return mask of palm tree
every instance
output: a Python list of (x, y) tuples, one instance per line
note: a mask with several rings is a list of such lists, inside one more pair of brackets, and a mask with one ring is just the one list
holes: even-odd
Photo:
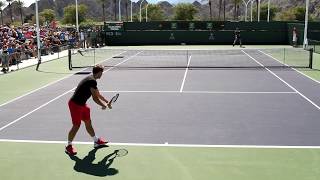
[(238, 15), (239, 5), (241, 2), (241, 0), (234, 0), (234, 20), (237, 20), (238, 19)]
[(106, 21), (105, 10), (105, 5), (107, 1), (108, 0), (98, 0), (98, 3), (99, 1), (102, 5), (103, 15), (103, 21), (105, 22)]
[(128, 15), (128, 0), (126, 0), (125, 3), (126, 17), (127, 21), (129, 21), (128, 18), (129, 18)]
[(220, 22), (221, 18), (222, 4), (222, 0), (219, 0), (219, 12), (218, 19)]
[(226, 0), (223, 0), (224, 11), (223, 9), (224, 13), (224, 22), (226, 19)]
[(209, 5), (210, 17), (211, 22), (212, 20), (212, 5), (211, 0), (209, 0)]
[(2, 26), (4, 24), (3, 21), (3, 9), (2, 9), (4, 5), (4, 2), (2, 1), (0, 1), (0, 8), (1, 20)]
[(23, 20), (23, 8), (24, 2), (23, 2), (20, 0), (17, 1), (19, 11), (20, 13), (21, 23), (22, 25), (24, 21)]
[(11, 22), (13, 22), (13, 19), (12, 8), (11, 4), (13, 0), (5, 0), (10, 4), (8, 5), (10, 13)]
[(116, 18), (117, 14), (117, 0), (114, 0), (114, 19), (116, 22), (117, 18), (117, 16)]
[(259, 18), (258, 11), (259, 13), (259, 0), (256, 0), (256, 8), (257, 18), (257, 22)]

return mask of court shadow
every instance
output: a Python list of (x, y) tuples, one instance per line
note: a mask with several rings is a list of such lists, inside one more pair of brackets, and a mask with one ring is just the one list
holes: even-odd
[(119, 171), (117, 169), (109, 167), (112, 165), (116, 154), (116, 151), (105, 156), (102, 160), (97, 163), (92, 162), (96, 159), (95, 155), (98, 149), (98, 148), (90, 151), (87, 156), (86, 156), (82, 159), (76, 156), (69, 156), (71, 160), (75, 161), (75, 164), (73, 169), (78, 172), (84, 173), (86, 174), (100, 177), (111, 176), (118, 174)]
[(40, 73), (51, 74), (66, 74), (64, 75), (75, 74), (71, 72), (69, 73), (61, 72), (47, 71), (42, 70), (38, 70), (36, 71)]

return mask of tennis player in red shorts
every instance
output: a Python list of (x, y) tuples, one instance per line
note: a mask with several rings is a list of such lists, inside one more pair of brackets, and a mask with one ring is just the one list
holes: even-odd
[(111, 109), (112, 107), (108, 102), (100, 93), (97, 87), (97, 82), (96, 80), (101, 78), (104, 69), (102, 65), (98, 65), (93, 68), (92, 72), (93, 74), (83, 79), (78, 85), (73, 95), (69, 101), (68, 104), (72, 120), (73, 125), (68, 135), (68, 144), (65, 149), (65, 152), (70, 155), (75, 155), (77, 152), (75, 148), (73, 147), (72, 142), (76, 134), (80, 127), (82, 120), (85, 124), (86, 130), (93, 139), (94, 143), (94, 148), (100, 147), (106, 144), (107, 142), (101, 138), (97, 137), (91, 123), (90, 113), (90, 109), (86, 103), (88, 99), (92, 96), (94, 102), (101, 106), (103, 110), (107, 108)]

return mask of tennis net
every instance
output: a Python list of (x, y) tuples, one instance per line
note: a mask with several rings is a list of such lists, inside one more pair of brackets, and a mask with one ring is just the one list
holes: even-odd
[(91, 67), (97, 64), (101, 64), (107, 67), (120, 68), (248, 68), (281, 67), (283, 68), (290, 67), (312, 68), (312, 51), (296, 48), (259, 49), (241, 49), (219, 50), (148, 50), (116, 49), (104, 49), (94, 49), (72, 50), (69, 51), (69, 69), (78, 68)]

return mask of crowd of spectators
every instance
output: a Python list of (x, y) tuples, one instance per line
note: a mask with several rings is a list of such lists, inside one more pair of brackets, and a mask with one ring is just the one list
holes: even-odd
[[(5, 72), (9, 71), (9, 67), (25, 60), (38, 57), (37, 48), (37, 37), (36, 30), (35, 26), (26, 24), (20, 27), (0, 26), (0, 61), (2, 68), (1, 72)], [(40, 38), (41, 56), (52, 54), (58, 52), (68, 45), (72, 45), (73, 46), (78, 45), (83, 46), (77, 42), (81, 41), (83, 45), (85, 37), (82, 31), (80, 36), (74, 29), (58, 28), (53, 29), (46, 27), (40, 27)]]

